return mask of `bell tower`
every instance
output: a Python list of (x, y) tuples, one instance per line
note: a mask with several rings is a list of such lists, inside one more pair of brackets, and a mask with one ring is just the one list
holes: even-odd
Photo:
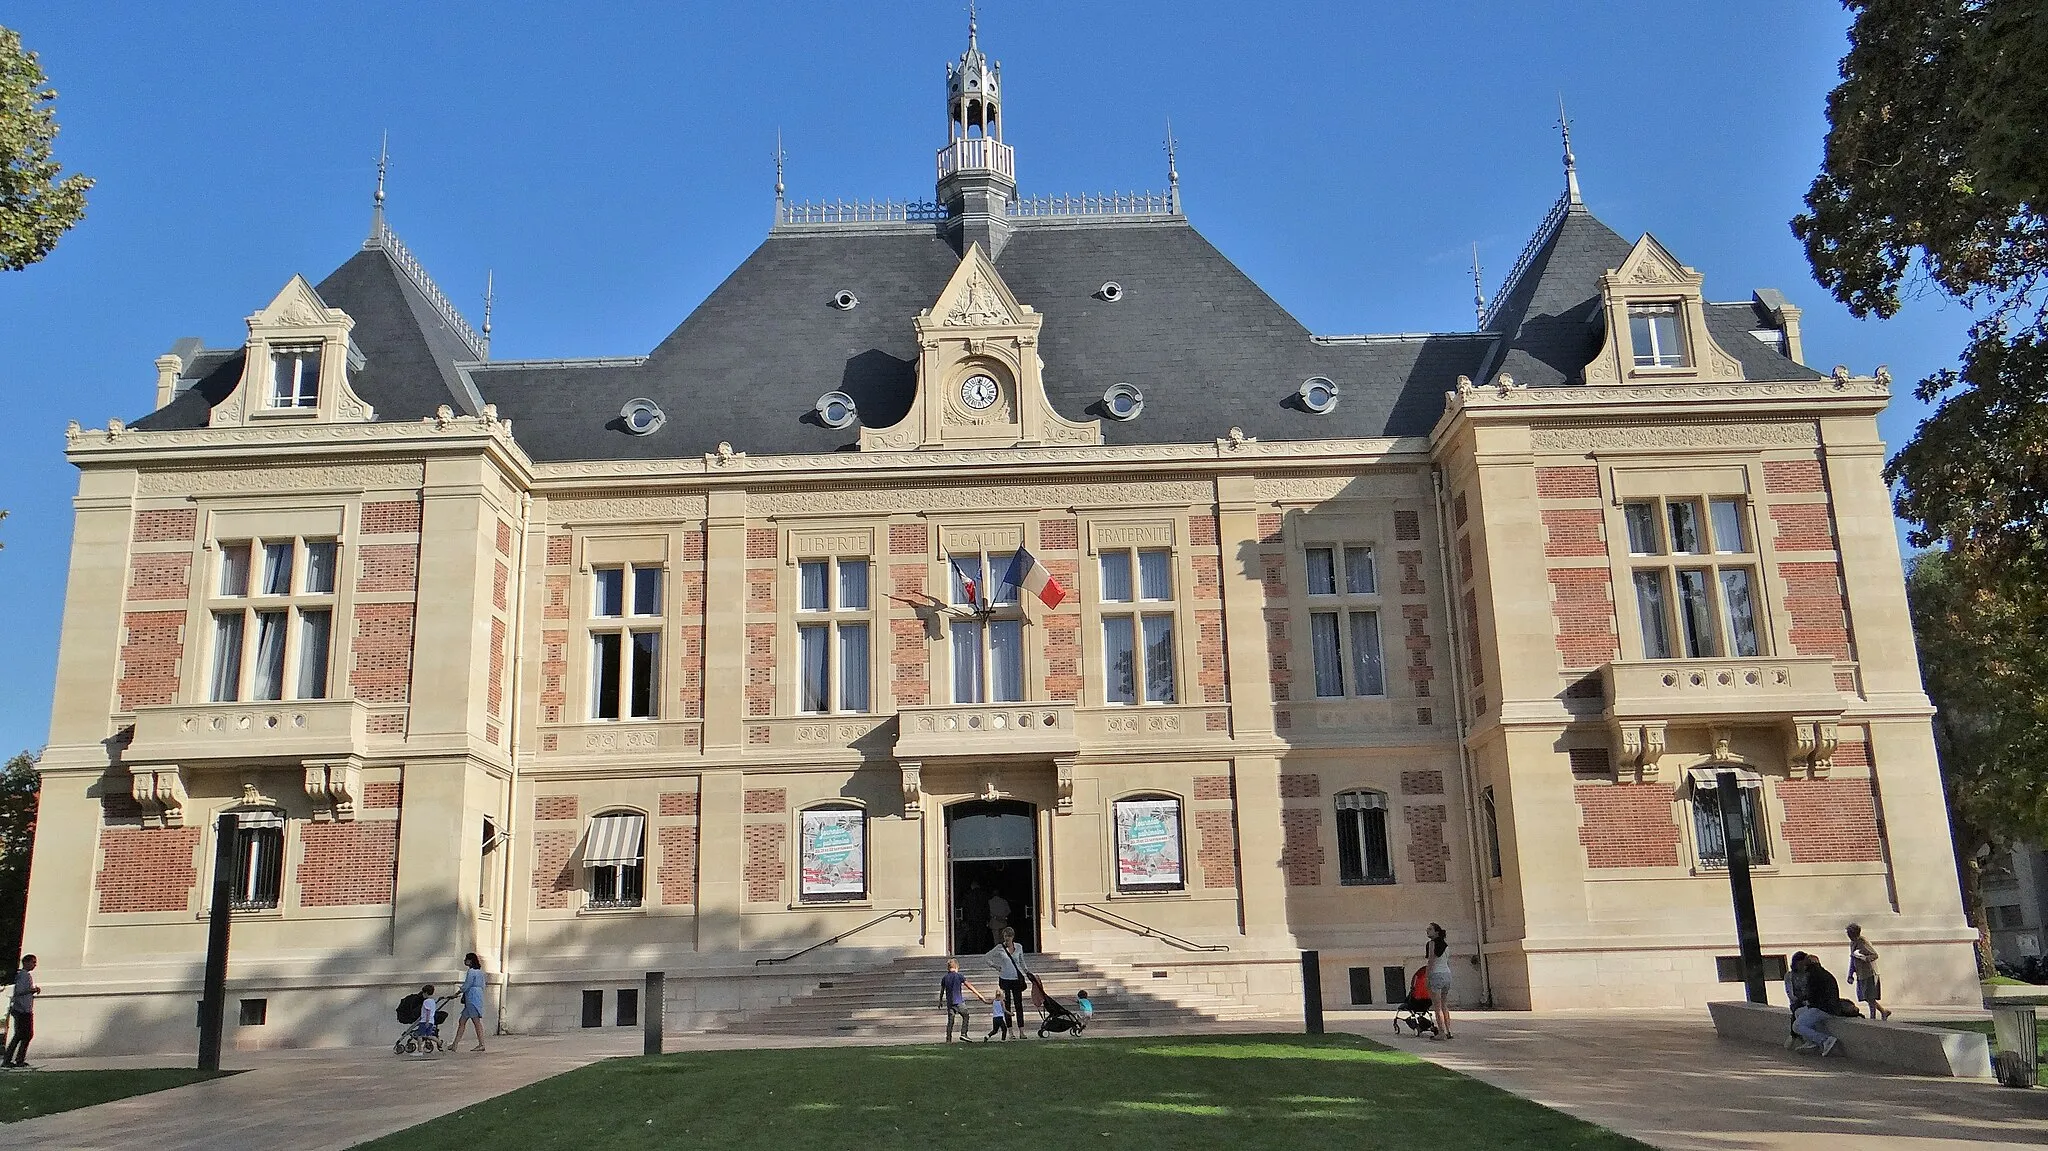
[(937, 152), (937, 200), (948, 209), (947, 233), (962, 254), (977, 243), (992, 257), (1000, 252), (1009, 234), (1008, 205), (1016, 191), (1013, 148), (1004, 143), (1000, 65), (991, 63), (978, 47), (978, 19), (970, 7), (969, 43), (960, 60), (947, 66), (948, 143)]

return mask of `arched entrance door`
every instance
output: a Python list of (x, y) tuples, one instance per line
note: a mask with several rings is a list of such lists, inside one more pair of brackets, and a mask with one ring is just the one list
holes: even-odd
[(1037, 951), (1036, 923), (1039, 907), (1036, 860), (1036, 807), (1013, 800), (964, 802), (946, 808), (947, 849), (949, 870), (951, 947), (955, 954), (979, 954), (993, 948), (1001, 925), (1011, 926), (1024, 949)]

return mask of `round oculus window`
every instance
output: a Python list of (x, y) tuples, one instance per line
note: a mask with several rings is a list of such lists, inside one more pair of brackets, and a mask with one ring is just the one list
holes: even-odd
[(852, 291), (843, 289), (834, 294), (832, 305), (839, 310), (850, 310), (858, 305), (859, 299)]
[(647, 435), (659, 429), (665, 422), (665, 415), (659, 406), (649, 399), (636, 398), (631, 400), (621, 409), (620, 418), (626, 430), (633, 435)]
[(1100, 286), (1097, 291), (1097, 296), (1106, 302), (1117, 302), (1124, 296), (1124, 288), (1117, 281), (1107, 281)]
[(857, 417), (857, 408), (852, 398), (845, 393), (836, 391), (827, 393), (820, 397), (816, 405), (815, 411), (826, 426), (837, 429), (844, 428), (854, 423)]
[(1106, 390), (1103, 396), (1103, 408), (1111, 418), (1121, 421), (1126, 421), (1137, 417), (1143, 411), (1144, 397), (1138, 388), (1126, 382), (1119, 382)]
[(989, 375), (978, 373), (968, 377), (962, 382), (960, 392), (962, 402), (969, 408), (978, 411), (986, 410), (994, 405), (999, 396), (999, 388), (995, 380)]
[(1337, 403), (1340, 392), (1339, 386), (1327, 378), (1318, 376), (1309, 378), (1303, 382), (1298, 390), (1298, 395), (1304, 407), (1317, 414), (1323, 414), (1333, 410)]

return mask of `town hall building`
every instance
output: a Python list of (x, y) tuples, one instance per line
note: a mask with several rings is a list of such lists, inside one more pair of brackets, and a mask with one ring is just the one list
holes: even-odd
[(1889, 1000), (1961, 1005), (1977, 995), (1876, 430), (1889, 376), (1808, 364), (1797, 307), (1775, 290), (1718, 287), (1652, 236), (1619, 236), (1585, 204), (1567, 149), (1565, 186), (1473, 330), (1419, 335), (1313, 335), (1201, 236), (1178, 196), (1021, 195), (1000, 71), (973, 41), (949, 72), (931, 201), (778, 203), (761, 245), (651, 352), (596, 359), (498, 361), (386, 222), (381, 184), (369, 239), (317, 282), (283, 270), (233, 348), (180, 339), (157, 363), (148, 414), (68, 433), (80, 489), (24, 945), (40, 956), (39, 1051), (185, 1050), (190, 1046), (222, 814), (233, 837), (229, 1043), (252, 1047), (388, 1040), (397, 990), (452, 978), (469, 950), (490, 972), (492, 1024), (523, 1033), (626, 1022), (643, 972), (665, 971), (671, 1028), (745, 1025), (840, 977), (985, 951), (1002, 926), (1106, 989), (1281, 1018), (1301, 1009), (1301, 949), (1319, 950), (1325, 1003), (1386, 1005), (1418, 966), (1427, 924), (1448, 929), (1460, 1006), (1665, 1008), (1741, 996), (1716, 782), (1732, 771), (1742, 792), (1765, 954), (1839, 949), (1852, 918), (1883, 948)]

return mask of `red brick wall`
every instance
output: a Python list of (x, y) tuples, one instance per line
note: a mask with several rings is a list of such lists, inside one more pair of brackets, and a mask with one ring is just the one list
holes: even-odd
[(928, 646), (924, 622), (915, 618), (889, 620), (892, 639), (891, 661), (893, 690), (897, 704), (905, 706), (924, 705), (929, 699)]
[(1053, 551), (1070, 551), (1078, 549), (1078, 528), (1077, 521), (1070, 519), (1049, 519), (1039, 521), (1039, 545), (1042, 550)]
[(107, 827), (101, 831), (102, 866), (97, 879), (98, 908), (101, 913), (145, 912), (182, 912), (188, 909), (191, 890), (197, 883), (195, 858), (200, 836), (199, 828), (146, 829), (130, 827)]
[(121, 653), (121, 676), (117, 688), (124, 712), (139, 706), (174, 703), (178, 686), (178, 665), (182, 655), (182, 636), (186, 615), (180, 611), (128, 612), (124, 618), (125, 637)]
[(1396, 554), (1401, 571), (1399, 586), (1399, 594), (1405, 596), (1425, 594), (1427, 589), (1421, 575), (1422, 552), (1418, 550), (1401, 550)]
[(1202, 610), (1194, 612), (1197, 628), (1197, 653), (1199, 658), (1198, 683), (1201, 690), (1201, 703), (1222, 703), (1228, 699), (1224, 659), (1223, 614), (1220, 610)]
[(682, 717), (692, 719), (702, 718), (704, 706), (704, 662), (703, 625), (686, 624), (677, 627), (680, 665), (677, 688)]
[(1594, 557), (1607, 555), (1606, 545), (1602, 537), (1603, 519), (1600, 509), (1552, 509), (1541, 512), (1547, 535), (1544, 553), (1549, 557)]
[(1445, 778), (1442, 770), (1430, 770), (1405, 771), (1400, 774), (1400, 789), (1403, 794), (1420, 795), (1444, 795), (1445, 785)]
[[(1080, 635), (1081, 617), (1077, 614), (1048, 614), (1043, 620), (1046, 669), (1045, 686), (1047, 699), (1055, 701), (1077, 702), (1083, 681), (1080, 669)], [(922, 628), (920, 624), (918, 651), (922, 652)], [(921, 663), (917, 670), (922, 677), (923, 669)], [(914, 623), (918, 621), (897, 621)]]
[(659, 814), (664, 817), (695, 815), (699, 813), (699, 793), (695, 791), (661, 793), (659, 800)]
[(489, 682), (487, 690), (487, 713), (494, 718), (502, 715), (506, 661), (506, 626), (504, 620), (494, 617), (491, 621), (489, 648)]
[(340, 823), (310, 823), (302, 825), (303, 855), (297, 872), (302, 906), (332, 906), (390, 904), (393, 900), (397, 857), (397, 821), (383, 820)]
[(1401, 510), (1394, 513), (1395, 540), (1400, 541), (1419, 541), (1421, 537), (1419, 512), (1409, 510)]
[(1200, 547), (1214, 547), (1218, 545), (1219, 530), (1217, 517), (1213, 515), (1192, 515), (1189, 520), (1189, 529), (1190, 545)]
[(1202, 871), (1202, 888), (1207, 889), (1234, 889), (1236, 877), (1234, 828), (1230, 811), (1197, 811), (1194, 816), (1198, 833), (1197, 861)]
[(1548, 576), (1553, 588), (1553, 612), (1557, 629), (1556, 645), (1564, 666), (1570, 668), (1594, 667), (1617, 658), (1618, 646), (1608, 570), (1603, 568), (1550, 569)]
[(1404, 806), (1403, 815), (1409, 834), (1408, 858), (1414, 869), (1415, 881), (1427, 883), (1448, 882), (1449, 848), (1444, 835), (1447, 812), (1444, 805)]
[(777, 568), (751, 568), (746, 571), (747, 591), (746, 610), (751, 613), (773, 613), (776, 609), (776, 586)]
[(699, 830), (694, 826), (664, 826), (657, 829), (661, 855), (657, 873), (662, 905), (693, 905), (697, 897), (698, 848)]
[(1832, 759), (1833, 765), (1837, 767), (1869, 767), (1871, 763), (1868, 742), (1862, 739), (1853, 739), (1842, 738)]
[(420, 530), (421, 521), (420, 504), (415, 500), (365, 503), (362, 508), (361, 531), (364, 535), (416, 532)]
[(1311, 773), (1282, 773), (1279, 777), (1279, 790), (1282, 798), (1316, 798), (1321, 796), (1322, 792), (1319, 775)]
[(508, 522), (501, 520), (497, 524), (496, 537), (496, 549), (502, 555), (509, 557), (511, 553), (512, 527)]
[(1581, 783), (1573, 788), (1582, 813), (1579, 839), (1586, 849), (1588, 865), (1593, 868), (1678, 866), (1679, 829), (1672, 812), (1672, 788), (1653, 784), (1605, 784)]
[(1195, 800), (1230, 800), (1234, 793), (1231, 777), (1224, 775), (1194, 777), (1192, 795)]
[(1823, 471), (1817, 460), (1795, 460), (1791, 461), (1766, 461), (1763, 465), (1766, 492), (1773, 494), (1792, 494), (1817, 493), (1825, 490)]
[(1322, 873), (1325, 857), (1320, 838), (1321, 810), (1313, 808), (1285, 809), (1281, 812), (1283, 831), (1281, 862), (1288, 886), (1319, 886), (1322, 882)]
[(354, 668), (349, 681), (356, 698), (364, 702), (381, 703), (407, 702), (409, 698), (410, 664), (415, 605), (408, 603), (360, 603), (355, 606)]
[(1262, 513), (1257, 516), (1256, 525), (1260, 543), (1280, 543), (1283, 519), (1279, 513)]
[(578, 836), (577, 831), (544, 829), (536, 832), (534, 838), (536, 856), (533, 877), (534, 901), (536, 908), (559, 909), (568, 906), (568, 894), (578, 886), (576, 872), (569, 864)]
[(746, 558), (750, 560), (759, 559), (776, 559), (779, 553), (779, 532), (772, 528), (749, 528), (746, 533)]
[(1215, 601), (1221, 599), (1221, 563), (1219, 557), (1212, 555), (1196, 555), (1191, 558), (1194, 571), (1194, 599), (1204, 601)]
[(745, 790), (743, 798), (743, 810), (749, 814), (771, 814), (787, 812), (787, 794), (785, 789), (779, 788), (750, 789)]
[(536, 796), (534, 819), (539, 820), (573, 820), (578, 818), (579, 806), (578, 797), (573, 795)]
[(1789, 562), (1778, 565), (1787, 589), (1785, 607), (1790, 619), (1789, 637), (1797, 655), (1832, 655), (1839, 659), (1851, 659), (1847, 619), (1837, 565), (1831, 561), (1817, 562)]
[(1592, 466), (1537, 467), (1536, 476), (1538, 496), (1542, 499), (1596, 498), (1600, 495), (1597, 468)]
[(386, 592), (410, 592), (416, 588), (418, 545), (410, 543), (398, 544), (366, 544), (359, 547), (360, 569), (356, 590), (363, 593)]
[(1570, 770), (1575, 774), (1603, 774), (1612, 772), (1612, 763), (1609, 749), (1604, 748), (1572, 748), (1567, 751)]
[(189, 541), (196, 535), (196, 508), (184, 507), (141, 511), (137, 514), (133, 530), (133, 540), (139, 543)]
[(550, 566), (567, 566), (572, 562), (573, 552), (573, 536), (566, 534), (549, 535), (547, 540), (546, 563)]
[(1880, 861), (1881, 855), (1873, 795), (1869, 779), (1785, 779), (1777, 782), (1776, 793), (1783, 810), (1782, 832), (1795, 863)]
[(362, 806), (367, 809), (398, 809), (402, 801), (402, 782), (387, 782), (371, 782), (364, 786)]
[(767, 716), (773, 714), (776, 666), (774, 640), (777, 626), (773, 623), (751, 623), (746, 625), (748, 646), (745, 696), (748, 716)]
[(509, 569), (502, 561), (494, 564), (493, 589), (493, 606), (500, 611), (507, 610), (508, 602)]
[(787, 828), (781, 823), (747, 825), (743, 830), (747, 854), (744, 872), (747, 902), (777, 902), (782, 899), (785, 873), (782, 851)]
[(135, 600), (184, 600), (190, 595), (189, 575), (191, 564), (191, 553), (158, 552), (137, 554), (131, 558), (128, 598)]
[(923, 524), (899, 524), (890, 526), (890, 555), (914, 555), (926, 553), (928, 547), (929, 536), (927, 526)]
[(1291, 650), (1290, 613), (1282, 609), (1268, 608), (1265, 614), (1267, 622), (1270, 690), (1275, 701), (1287, 701), (1291, 699)]
[(543, 618), (551, 620), (569, 618), (568, 603), (571, 579), (568, 575), (550, 575), (545, 578), (545, 601), (543, 607)]
[(1776, 525), (1775, 544), (1781, 551), (1832, 551), (1835, 545), (1828, 508), (1826, 504), (1781, 504), (1770, 507), (1771, 518)]
[(542, 679), (539, 700), (543, 709), (542, 721), (548, 723), (561, 723), (566, 702), (566, 648), (568, 632), (564, 631), (544, 631), (541, 668)]

